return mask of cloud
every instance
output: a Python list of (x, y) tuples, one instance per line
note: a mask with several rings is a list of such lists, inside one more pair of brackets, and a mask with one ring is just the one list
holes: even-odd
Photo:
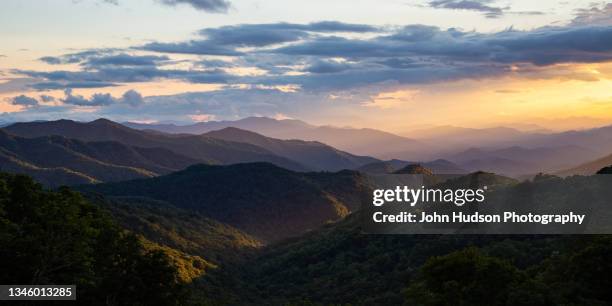
[(51, 96), (47, 95), (40, 95), (40, 99), (44, 102), (51, 102), (55, 101), (55, 98)]
[(245, 24), (202, 29), (198, 33), (204, 38), (180, 43), (172, 43), (152, 42), (140, 47), (140, 49), (159, 52), (207, 55), (239, 56), (245, 54), (235, 49), (241, 47), (261, 47), (298, 41), (309, 37), (314, 33), (333, 33), (340, 32), (363, 33), (381, 31), (378, 27), (362, 24), (353, 24), (334, 21), (323, 21), (306, 24), (282, 23), (260, 24)]
[[(166, 6), (189, 5), (198, 10), (213, 13), (226, 13), (231, 6), (230, 2), (225, 0), (154, 0)], [(119, 0), (99, 0), (100, 2), (109, 4), (114, 5), (119, 5)], [(73, 0), (73, 2), (79, 2), (83, 0)]]
[(346, 63), (334, 61), (324, 60), (316, 60), (305, 68), (304, 71), (312, 73), (335, 73), (344, 71), (350, 69), (350, 65)]
[(136, 106), (140, 105), (145, 102), (142, 96), (139, 92), (138, 92), (134, 90), (128, 90), (123, 94), (121, 99), (120, 102), (125, 103), (132, 106)]
[(160, 0), (161, 3), (167, 5), (171, 6), (175, 6), (181, 4), (185, 4), (189, 5), (198, 10), (214, 13), (225, 13), (230, 9), (231, 5), (229, 1), (221, 0)]
[(591, 4), (591, 7), (584, 9), (580, 9), (576, 11), (576, 17), (572, 20), (571, 25), (577, 26), (600, 25), (605, 25), (609, 26), (612, 25), (612, 3), (602, 4), (596, 4)]
[(78, 106), (91, 106), (95, 107), (100, 106), (107, 106), (120, 103), (128, 105), (133, 107), (141, 104), (144, 102), (143, 98), (139, 93), (134, 90), (130, 90), (124, 93), (122, 97), (117, 99), (108, 94), (97, 93), (93, 94), (90, 98), (86, 98), (80, 95), (73, 95), (72, 89), (66, 89), (64, 93), (65, 93), (65, 97), (61, 100), (64, 104)]
[(369, 40), (351, 39), (336, 36), (316, 38), (305, 42), (275, 49), (269, 52), (300, 56), (338, 57), (355, 59), (372, 58), (410, 58), (421, 61), (430, 60), (438, 65), (447, 63), (457, 65), (468, 63), (532, 63), (538, 65), (572, 62), (594, 62), (612, 59), (612, 27), (593, 26), (589, 27), (550, 27), (527, 31), (519, 31), (509, 30), (491, 34), (484, 34), (458, 31), (454, 29), (442, 30), (436, 27), (408, 26), (390, 35), (377, 37)]
[(489, 0), (433, 0), (428, 3), (429, 6), (433, 8), (437, 8), (459, 10), (468, 10), (481, 12), (488, 18), (498, 18), (504, 14), (504, 10), (505, 9), (488, 5), (488, 3), (493, 2)]
[[(173, 62), (167, 55), (132, 55), (127, 50), (107, 49), (88, 50), (56, 57), (59, 62), (71, 62), (80, 64), (80, 70), (30, 71), (12, 71), (40, 81), (31, 86), (39, 90), (52, 89), (105, 87), (134, 82), (148, 82), (168, 79), (199, 83), (271, 88), (289, 87), (310, 92), (324, 92), (378, 86), (382, 84), (424, 84), (454, 80), (487, 78), (512, 74), (525, 74), (556, 78), (555, 74), (546, 74), (535, 68), (568, 63), (591, 63), (612, 61), (612, 26), (583, 26), (544, 27), (526, 31), (510, 29), (494, 33), (481, 33), (453, 28), (447, 29), (424, 25), (379, 28), (365, 25), (333, 22), (318, 22), (306, 24), (279, 23), (226, 26), (201, 30), (202, 39), (168, 44), (154, 43), (141, 47), (165, 53), (210, 54), (219, 55), (211, 50), (223, 50), (219, 54), (232, 56), (231, 61), (203, 57), (191, 60), (192, 69), (167, 69), (163, 66)], [(586, 81), (586, 75), (566, 74)], [(336, 31), (353, 31), (351, 35)], [(243, 73), (254, 69), (257, 73)], [(366, 30), (369, 35), (358, 35)]]
[(110, 66), (112, 67), (103, 66), (94, 70), (68, 71), (61, 70), (57, 71), (47, 71), (13, 70), (14, 73), (26, 75), (35, 78), (41, 78), (47, 81), (35, 83), (31, 87), (40, 90), (71, 88), (98, 88), (116, 86), (120, 83), (145, 82), (153, 81), (161, 79), (169, 79), (184, 80), (195, 83), (227, 83), (235, 77), (222, 70), (217, 69), (213, 70), (192, 70), (162, 69), (148, 66), (120, 67)]
[(166, 56), (146, 55), (133, 55), (123, 52), (117, 53), (118, 50), (114, 49), (94, 49), (91, 50), (75, 53), (66, 54), (61, 56), (49, 56), (41, 57), (39, 60), (51, 65), (68, 64), (79, 64), (86, 67), (107, 66), (155, 66), (171, 60)]
[(39, 105), (39, 101), (34, 98), (23, 95), (19, 95), (10, 99), (10, 103), (14, 105), (17, 105), (27, 107), (34, 107)]
[(119, 85), (114, 83), (108, 82), (86, 81), (78, 81), (76, 82), (38, 82), (30, 85), (31, 88), (38, 90), (55, 90), (69, 88), (94, 88), (113, 87)]
[(51, 65), (67, 64), (71, 64), (80, 63), (90, 58), (98, 56), (102, 56), (106, 54), (111, 54), (117, 50), (115, 49), (92, 49), (88, 50), (79, 52), (66, 54), (59, 56), (46, 56), (39, 58), (39, 60)]
[(106, 65), (117, 66), (154, 66), (161, 62), (167, 61), (170, 59), (166, 56), (155, 56), (151, 55), (141, 56), (130, 55), (125, 53), (120, 54), (98, 57), (89, 58), (85, 64), (88, 66), (102, 66)]
[(207, 55), (230, 56), (238, 56), (244, 53), (237, 51), (233, 48), (217, 45), (208, 41), (196, 40), (190, 40), (192, 41), (177, 43), (169, 43), (153, 42), (136, 48), (149, 51), (167, 53), (188, 54)]
[(236, 65), (238, 64), (232, 62), (220, 60), (202, 60), (195, 63), (198, 65), (205, 68), (230, 68), (238, 66)]

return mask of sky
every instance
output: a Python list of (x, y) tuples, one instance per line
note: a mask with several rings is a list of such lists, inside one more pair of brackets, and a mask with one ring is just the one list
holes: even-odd
[(234, 120), (250, 116), (265, 116), (281, 119), (300, 119), (314, 124), (378, 128), (406, 135), (412, 130), (436, 126), (490, 127), (507, 126), (523, 129), (578, 130), (612, 123), (612, 3), (602, 2), (546, 0), (433, 0), (401, 1), (331, 0), (321, 1), (265, 0), (3, 0), (0, 8), (0, 122), (61, 119), (90, 120), (103, 117), (118, 121), (186, 123), (215, 120)]

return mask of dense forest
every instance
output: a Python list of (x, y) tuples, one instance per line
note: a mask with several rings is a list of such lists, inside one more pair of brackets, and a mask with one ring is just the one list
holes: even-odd
[[(359, 209), (350, 213), (345, 218), (299, 236), (268, 244), (239, 229), (209, 217), (203, 211), (140, 195), (136, 196), (117, 195), (108, 197), (103, 194), (87, 192), (84, 196), (65, 187), (48, 191), (26, 176), (0, 174), (0, 266), (2, 283), (38, 284), (43, 283), (76, 284), (79, 303), (90, 305), (428, 305), (606, 305), (610, 304), (612, 237), (600, 235), (505, 235), (370, 235), (363, 231)], [(566, 185), (592, 181), (589, 177), (560, 178), (544, 176), (524, 183), (484, 174), (477, 174), (487, 183), (518, 191), (545, 184), (545, 191), (569, 190)], [(346, 172), (338, 177), (325, 173), (303, 176), (323, 189), (349, 188), (353, 173)], [(193, 171), (212, 171), (216, 174), (224, 173), (221, 168), (207, 166), (189, 169), (189, 178), (199, 177)], [(469, 176), (452, 180), (446, 184), (473, 184), (473, 179)], [(346, 189), (336, 194), (348, 194), (351, 189)]]
[(137, 237), (116, 225), (107, 212), (85, 200), (81, 195), (66, 188), (48, 192), (28, 177), (20, 175), (0, 174), (0, 272), (0, 284), (76, 284), (78, 301), (84, 305), (181, 305), (186, 298), (184, 285), (179, 282), (177, 271), (164, 251), (147, 249)]

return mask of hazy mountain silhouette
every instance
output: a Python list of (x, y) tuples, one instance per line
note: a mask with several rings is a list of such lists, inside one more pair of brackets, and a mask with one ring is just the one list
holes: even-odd
[(344, 169), (354, 169), (366, 164), (378, 161), (374, 158), (363, 156), (358, 156), (338, 150), (322, 143), (314, 141), (290, 140), (282, 140), (268, 137), (252, 132), (236, 128), (230, 127), (221, 130), (208, 132), (204, 136), (236, 142), (252, 144), (267, 149), (276, 155), (285, 157), (306, 166), (311, 169), (316, 170), (338, 171)]
[(596, 173), (606, 167), (612, 165), (612, 154), (589, 162), (584, 163), (572, 168), (560, 171), (553, 174), (564, 177), (566, 176), (577, 175), (592, 175)]
[(598, 128), (574, 131), (568, 131), (560, 133), (548, 134), (534, 134), (521, 142), (521, 146), (532, 147), (555, 147), (572, 145), (577, 146), (594, 151), (598, 154), (601, 155), (609, 154), (612, 150), (612, 125)]
[(578, 146), (570, 145), (565, 146), (551, 147), (526, 148), (517, 146), (499, 149), (492, 149), (472, 148), (448, 157), (448, 159), (457, 163), (462, 167), (474, 171), (479, 170), (488, 171), (510, 175), (517, 175), (541, 172), (548, 172), (566, 168), (577, 163), (594, 158), (598, 154), (593, 151)]
[(452, 126), (438, 126), (434, 127), (409, 131), (413, 138), (421, 140), (426, 140), (430, 142), (443, 142), (455, 145), (472, 145), (477, 144), (481, 146), (494, 146), (501, 145), (518, 141), (528, 137), (531, 133), (523, 132), (517, 129), (506, 127), (480, 128), (468, 128)]
[(357, 209), (363, 201), (369, 201), (371, 190), (366, 178), (356, 172), (347, 170), (335, 173), (301, 173), (283, 169), (268, 163), (253, 163), (226, 166), (194, 165), (182, 171), (159, 177), (115, 183), (81, 186), (82, 190), (95, 192), (110, 196), (127, 196), (144, 197), (167, 202), (181, 208), (198, 211), (213, 219), (233, 226), (257, 238), (267, 242), (298, 235), (308, 230), (317, 228), (327, 222), (337, 220)]
[(280, 120), (264, 117), (249, 117), (235, 121), (218, 121), (204, 122), (186, 126), (166, 125), (153, 125), (127, 123), (128, 126), (140, 129), (152, 129), (172, 133), (184, 133), (199, 134), (228, 127), (233, 127), (258, 133), (270, 137), (281, 139), (298, 139), (308, 141), (318, 141), (338, 149), (360, 155), (366, 155), (380, 158), (409, 157), (420, 157), (425, 156), (423, 152), (432, 152), (428, 148), (424, 148), (423, 144), (411, 139), (375, 129), (361, 129), (326, 126), (316, 126), (297, 120)]
[(266, 117), (248, 117), (234, 121), (215, 121), (201, 122), (189, 125), (161, 124), (144, 124), (129, 122), (123, 124), (134, 129), (144, 130), (149, 129), (169, 133), (179, 134), (183, 133), (190, 134), (201, 134), (216, 130), (232, 127), (255, 132), (262, 134), (266, 136), (284, 139), (292, 139), (291, 134), (306, 129), (316, 128), (317, 127), (299, 120), (290, 119), (278, 120)]
[(245, 143), (232, 142), (205, 136), (193, 135), (172, 135), (146, 132), (129, 128), (117, 123), (104, 119), (99, 119), (91, 122), (85, 123), (68, 120), (63, 120), (44, 122), (17, 123), (4, 128), (12, 134), (24, 137), (35, 137), (57, 135), (87, 141), (116, 141), (127, 145), (148, 148), (163, 148), (201, 162), (217, 164), (228, 164), (244, 162), (256, 162), (261, 161), (270, 162), (285, 168), (300, 171), (308, 170), (305, 166), (283, 157), (277, 156), (263, 148)]

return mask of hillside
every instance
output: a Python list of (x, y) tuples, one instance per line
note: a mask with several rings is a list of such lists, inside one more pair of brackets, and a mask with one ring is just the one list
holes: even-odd
[(230, 164), (244, 162), (270, 162), (289, 169), (300, 171), (307, 169), (296, 162), (283, 157), (277, 156), (264, 148), (245, 143), (232, 142), (198, 135), (171, 135), (141, 131), (129, 128), (105, 119), (99, 119), (91, 122), (85, 123), (68, 120), (63, 120), (43, 122), (16, 123), (4, 128), (8, 132), (18, 136), (30, 138), (45, 136), (58, 135), (63, 137), (85, 141), (114, 141), (130, 146), (146, 148), (162, 148), (201, 162), (219, 164)]
[(229, 262), (241, 260), (262, 245), (260, 241), (241, 231), (226, 224), (218, 222), (206, 217), (201, 213), (181, 209), (168, 203), (140, 197), (127, 197), (105, 198), (93, 196), (91, 201), (109, 210), (118, 224), (134, 233), (141, 235), (149, 241), (188, 254), (196, 255), (217, 266)]
[(265, 163), (251, 163), (226, 166), (194, 165), (185, 170), (154, 178), (96, 185), (81, 186), (80, 190), (99, 193), (108, 196), (121, 196), (144, 197), (167, 202), (180, 208), (197, 211), (217, 221), (231, 225), (265, 242), (275, 241), (300, 234), (319, 227), (327, 222), (337, 220), (358, 209), (362, 202), (370, 198), (370, 188), (366, 179), (356, 172), (344, 171), (333, 173), (299, 173), (284, 169)]
[[(474, 294), (487, 300), (486, 305), (526, 305), (581, 304), (586, 300), (599, 304), (609, 299), (604, 281), (610, 268), (606, 260), (610, 245), (610, 239), (594, 236), (578, 239), (560, 236), (441, 235), (364, 235), (359, 211), (343, 220), (297, 238), (266, 247), (258, 257), (243, 265), (242, 282), (237, 292), (243, 298), (248, 287), (248, 300), (256, 300), (255, 304), (342, 304), (397, 305), (427, 299), (444, 300), (444, 303), (429, 302), (424, 305), (445, 305), (452, 304), (475, 305)], [(523, 194), (526, 187), (542, 191), (539, 198), (555, 203), (561, 197), (572, 197), (571, 187), (575, 184), (590, 186), (588, 178), (576, 181), (544, 180), (516, 185), (516, 181), (487, 173), (475, 173), (470, 175), (447, 181), (442, 187), (463, 188), (476, 185), (506, 186), (503, 192)], [(449, 296), (437, 289), (445, 284), (453, 284), (456, 294)], [(492, 282), (496, 284), (496, 291), (489, 290)], [(604, 185), (593, 190), (603, 190)], [(573, 282), (578, 277), (582, 282)]]
[(338, 171), (345, 169), (354, 169), (368, 163), (376, 162), (377, 160), (370, 157), (353, 155), (349, 153), (341, 151), (319, 142), (313, 141), (291, 140), (282, 140), (268, 137), (252, 132), (235, 128), (229, 127), (221, 130), (209, 132), (203, 135), (213, 138), (236, 142), (252, 144), (267, 149), (276, 155), (285, 157), (298, 162), (314, 170)]
[(124, 305), (185, 305), (184, 288), (178, 270), (165, 252), (147, 247), (136, 237), (120, 228), (103, 209), (87, 201), (77, 193), (66, 188), (56, 191), (45, 190), (29, 177), (0, 173), (0, 266), (0, 283), (73, 284), (77, 286), (79, 303), (86, 305), (101, 305), (99, 301), (119, 301)]
[[(364, 235), (359, 220), (360, 216), (355, 214), (338, 223), (329, 225), (313, 233), (268, 247), (256, 258), (244, 264), (244, 272), (239, 277), (241, 281), (239, 287), (231, 290), (236, 299), (255, 300), (254, 304), (280, 305), (287, 304), (305, 304), (340, 305), (347, 304), (380, 305), (402, 305), (406, 300), (406, 288), (419, 278), (423, 266), (428, 262), (442, 256), (471, 247), (478, 247), (483, 253), (501, 260), (507, 260), (521, 270), (541, 263), (553, 253), (564, 254), (563, 242), (554, 238), (538, 237), (533, 238), (471, 235), (463, 236), (393, 235)], [(439, 269), (450, 269), (448, 277), (453, 277), (453, 266), (440, 265)], [(462, 280), (463, 273), (455, 272), (454, 277)], [(459, 282), (458, 286), (467, 291), (470, 287)], [(546, 291), (550, 296), (554, 296), (554, 291)], [(494, 303), (486, 305), (504, 305)], [(486, 289), (488, 284), (481, 284)], [(208, 284), (204, 281), (203, 288)]]

